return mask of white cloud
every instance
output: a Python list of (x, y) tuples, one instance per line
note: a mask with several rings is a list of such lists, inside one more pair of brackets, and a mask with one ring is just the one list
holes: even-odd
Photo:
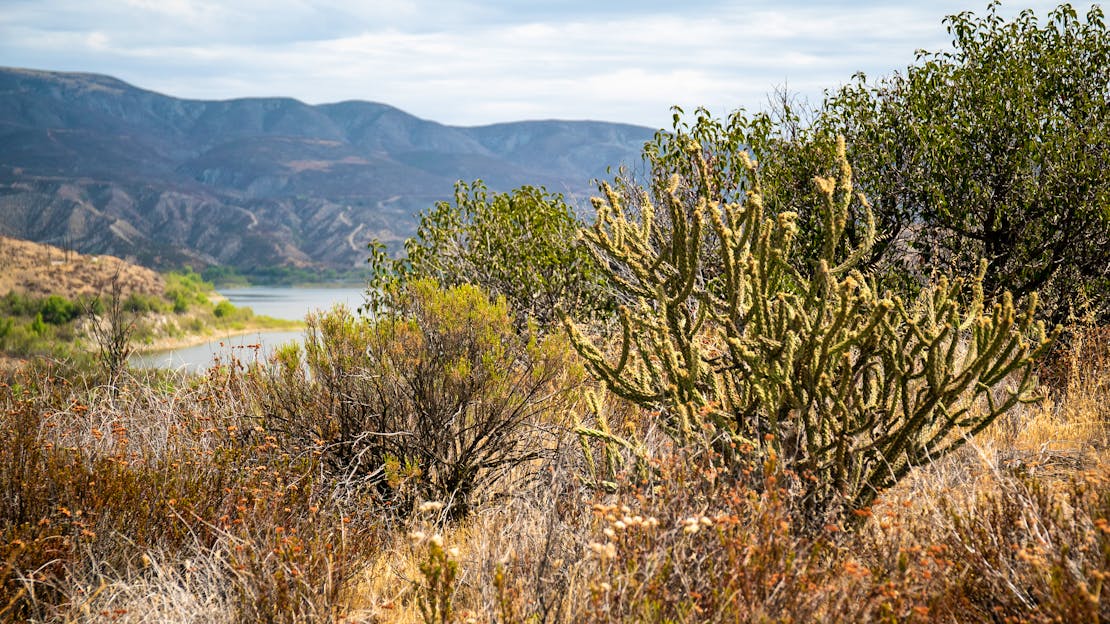
[[(569, 2), (563, 12), (511, 2), (434, 2), (430, 0), (385, 0), (370, 2), (287, 0), (103, 0), (8, 0), (0, 18), (0, 64), (105, 73), (175, 96), (202, 98), (287, 95), (315, 103), (351, 99), (381, 100), (421, 116), (448, 123), (475, 124), (526, 118), (592, 118), (660, 126), (669, 122), (669, 105), (706, 105), (723, 114), (734, 107), (760, 108), (773, 86), (786, 84), (814, 101), (861, 69), (875, 77), (910, 64), (917, 48), (938, 49), (948, 41), (940, 18), (967, 6), (952, 1), (842, 4), (826, 2), (702, 2), (681, 13), (672, 2)], [(1037, 1), (1039, 15), (1055, 4)]]

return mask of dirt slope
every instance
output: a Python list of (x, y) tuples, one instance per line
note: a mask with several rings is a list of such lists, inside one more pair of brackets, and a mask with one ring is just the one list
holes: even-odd
[(0, 236), (0, 296), (12, 291), (37, 296), (56, 294), (71, 298), (81, 295), (107, 294), (111, 282), (118, 273), (124, 293), (161, 294), (164, 288), (163, 278), (156, 272), (111, 256), (81, 254), (56, 247), (8, 237)]

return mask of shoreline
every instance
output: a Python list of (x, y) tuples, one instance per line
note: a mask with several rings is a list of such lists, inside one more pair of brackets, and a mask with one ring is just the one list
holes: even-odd
[(208, 334), (189, 334), (178, 337), (164, 337), (156, 340), (149, 344), (137, 345), (132, 354), (139, 355), (152, 355), (204, 344), (217, 340), (226, 339), (244, 335), (295, 331), (304, 329), (305, 325), (302, 323), (285, 327), (274, 327), (262, 325), (237, 329), (217, 329)]

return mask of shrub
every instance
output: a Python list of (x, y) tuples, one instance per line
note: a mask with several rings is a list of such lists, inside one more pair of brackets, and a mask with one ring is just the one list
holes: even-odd
[(984, 620), (1038, 622), (1105, 622), (1110, 615), (1110, 603), (1101, 598), (1110, 559), (1110, 479), (1105, 470), (1071, 473), (1061, 485), (1028, 477), (1002, 475), (995, 488), (961, 505), (942, 499), (938, 502), (945, 521), (940, 532), (949, 551), (961, 562), (959, 586), (968, 607), (964, 617)]
[(221, 300), (213, 309), (213, 314), (218, 318), (223, 318), (232, 316), (236, 312), (236, 307), (227, 300)]
[(13, 316), (32, 316), (39, 311), (38, 301), (24, 294), (11, 290), (0, 301), (0, 309), (4, 310), (6, 314)]
[(41, 313), (37, 313), (35, 317), (29, 326), (32, 333), (33, 333), (37, 336), (42, 337), (46, 333), (48, 328), (44, 321), (43, 317)]
[(150, 295), (146, 295), (136, 292), (132, 292), (124, 300), (124, 309), (129, 312), (140, 314), (151, 312), (160, 312), (164, 310), (163, 302), (157, 297)]
[(62, 325), (76, 318), (80, 311), (76, 304), (58, 295), (51, 295), (42, 300), (40, 307), (40, 312), (44, 321), (53, 325)]
[[(914, 305), (877, 293), (870, 277), (856, 269), (875, 237), (868, 203), (855, 195), (842, 140), (836, 148), (840, 165), (837, 177), (815, 179), (822, 196), (821, 258), (811, 267), (801, 267), (794, 253), (795, 215), (789, 211), (766, 217), (757, 168), (745, 153), (706, 157), (699, 139), (700, 120), (693, 133), (674, 136), (696, 165), (687, 176), (671, 175), (655, 203), (645, 192), (630, 196), (603, 185), (604, 198), (594, 200), (598, 218), (586, 238), (624, 304), (619, 311), (623, 330), (619, 354), (610, 360), (571, 322), (573, 342), (593, 371), (614, 393), (660, 412), (660, 426), (683, 446), (695, 445), (708, 428), (714, 449), (731, 463), (757, 470), (764, 461), (780, 462), (800, 495), (799, 520), (812, 526), (849, 511), (864, 508), (912, 469), (953, 451), (997, 417), (1031, 395), (1034, 359), (1050, 344), (1042, 324), (1033, 320), (1035, 296), (1024, 313), (1017, 312), (1008, 294), (992, 308), (984, 308), (979, 278), (943, 280), (929, 286)], [(743, 167), (734, 176), (740, 201), (720, 202), (716, 163), (727, 158)], [(842, 249), (849, 221), (865, 224), (861, 244)]]
[(432, 209), (421, 214), (416, 236), (405, 241), (405, 256), (395, 260), (388, 257), (382, 243), (372, 243), (370, 292), (372, 305), (377, 301), (376, 295), (389, 283), (431, 278), (446, 286), (474, 284), (494, 296), (504, 297), (515, 316), (518, 329), (533, 320), (543, 329), (555, 324), (560, 309), (574, 310), (579, 317), (591, 316), (608, 309), (608, 299), (601, 285), (598, 270), (588, 253), (577, 244), (579, 222), (561, 195), (548, 193), (545, 189), (525, 186), (506, 193), (489, 193), (481, 181), (468, 185), (460, 182), (456, 185), (454, 202), (440, 202)]
[(99, 308), (102, 312), (94, 316), (92, 323), (88, 327), (89, 334), (97, 348), (97, 359), (113, 393), (117, 391), (118, 384), (128, 367), (128, 360), (133, 351), (132, 343), (137, 329), (135, 316), (134, 301), (145, 301), (137, 298), (134, 293), (127, 299), (123, 299), (123, 283), (118, 272), (104, 285), (105, 291), (101, 295), (87, 303), (89, 315), (93, 309)]
[(213, 291), (214, 287), (211, 283), (204, 281), (201, 276), (187, 266), (182, 272), (171, 272), (165, 275), (164, 298), (171, 303), (173, 311), (179, 314), (184, 312), (193, 304), (207, 304), (209, 300), (204, 293)]
[(305, 443), (322, 445), (332, 468), (352, 482), (363, 481), (372, 484), (389, 505), (405, 513), (417, 499), (442, 501), (452, 516), (464, 515), (476, 499), (499, 481), (526, 469), (524, 464), (547, 453), (540, 429), (557, 424), (572, 398), (576, 372), (564, 339), (556, 335), (540, 342), (517, 334), (503, 298), (492, 302), (477, 287), (465, 285), (442, 289), (428, 279), (389, 287), (389, 305), (378, 319), (369, 321), (340, 308), (322, 316), (309, 316), (305, 347), (307, 367), (295, 349), (279, 352), (271, 377), (262, 384), (258, 396), (268, 426)]

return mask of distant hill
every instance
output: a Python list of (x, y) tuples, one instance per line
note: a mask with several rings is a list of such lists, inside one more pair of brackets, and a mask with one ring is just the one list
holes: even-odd
[(228, 265), (242, 270), (276, 266), (358, 267), (366, 258), (365, 244), (374, 236), (395, 244), (413, 232), (416, 212), (452, 195), (454, 181), (481, 178), (495, 191), (525, 184), (542, 185), (583, 201), (593, 190), (592, 180), (606, 177), (607, 167), (638, 164), (641, 147), (654, 133), (645, 127), (589, 121), (534, 121), (475, 127), (454, 127), (423, 120), (384, 104), (358, 101), (312, 106), (290, 98), (257, 98), (222, 101), (183, 100), (143, 90), (108, 76), (0, 68), (0, 234), (67, 246), (83, 252), (128, 257), (151, 267)]
[(149, 295), (161, 295), (164, 289), (164, 282), (161, 275), (149, 269), (129, 263), (112, 256), (86, 255), (54, 246), (0, 236), (0, 297), (12, 291), (40, 298), (54, 293), (72, 299), (83, 296), (109, 295), (114, 280), (118, 279), (122, 294), (139, 293)]

